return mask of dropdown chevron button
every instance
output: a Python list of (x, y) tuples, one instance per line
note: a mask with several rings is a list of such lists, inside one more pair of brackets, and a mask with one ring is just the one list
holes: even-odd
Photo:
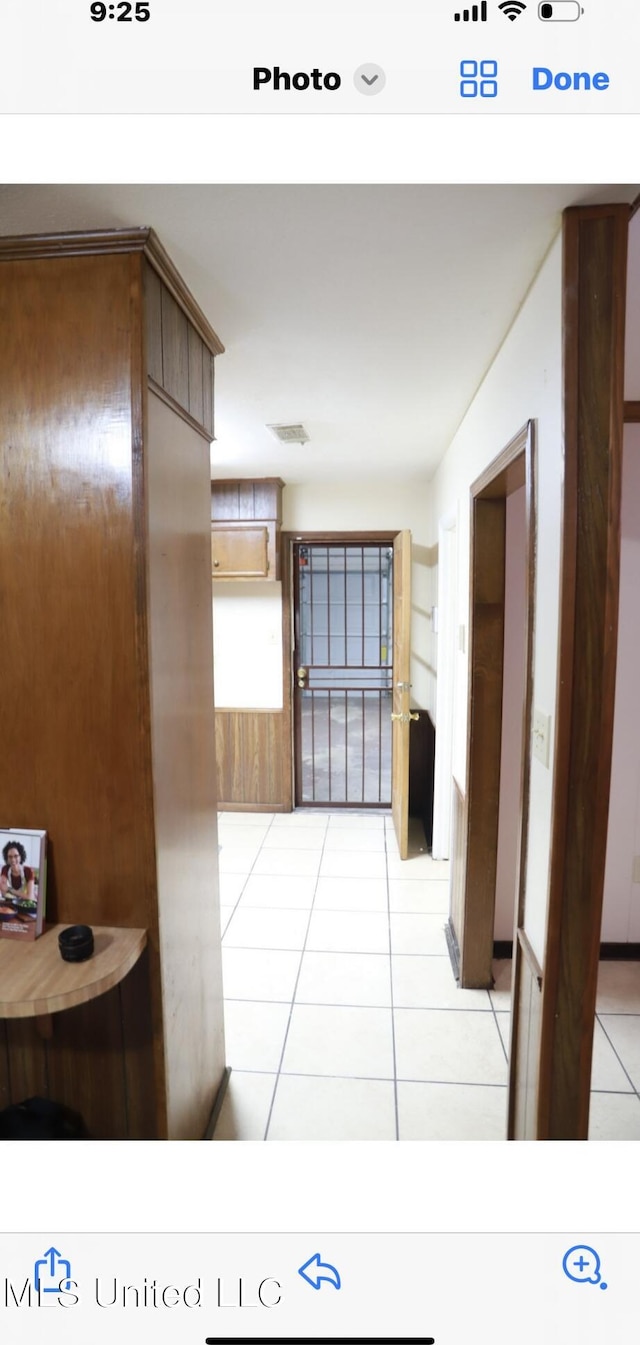
[(382, 91), (386, 82), (386, 76), (383, 68), (373, 63), (366, 63), (357, 68), (354, 74), (354, 83), (359, 92), (366, 96), (376, 95)]

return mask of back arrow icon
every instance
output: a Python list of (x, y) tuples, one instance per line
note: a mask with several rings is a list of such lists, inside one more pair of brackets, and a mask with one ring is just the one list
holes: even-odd
[[(319, 1291), (322, 1281), (331, 1282), (338, 1291), (341, 1287), (341, 1281), (339, 1273), (335, 1267), (327, 1263), (323, 1263), (319, 1253), (315, 1253), (297, 1272), (315, 1289)], [(314, 1269), (311, 1273), (307, 1273), (313, 1265)]]

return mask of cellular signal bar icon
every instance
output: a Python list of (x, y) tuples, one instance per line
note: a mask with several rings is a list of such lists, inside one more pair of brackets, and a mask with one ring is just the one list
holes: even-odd
[(458, 12), (454, 13), (454, 22), (475, 22), (479, 21), (484, 23), (487, 19), (487, 5), (486, 0), (482, 0), (481, 5), (473, 4), (471, 10), (465, 9), (460, 13)]

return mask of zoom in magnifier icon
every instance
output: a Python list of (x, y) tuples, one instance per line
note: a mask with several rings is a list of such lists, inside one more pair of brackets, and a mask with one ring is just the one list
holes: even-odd
[(603, 1281), (600, 1270), (601, 1262), (599, 1254), (592, 1247), (582, 1244), (577, 1244), (569, 1249), (565, 1254), (562, 1263), (564, 1272), (567, 1277), (577, 1283), (588, 1283), (599, 1286), (603, 1290), (607, 1289), (607, 1283)]

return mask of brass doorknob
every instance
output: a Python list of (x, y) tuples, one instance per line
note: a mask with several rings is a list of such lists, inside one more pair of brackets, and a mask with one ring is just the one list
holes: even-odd
[(308, 676), (308, 670), (302, 666), (297, 669), (297, 679), (299, 688), (304, 688), (306, 680)]

